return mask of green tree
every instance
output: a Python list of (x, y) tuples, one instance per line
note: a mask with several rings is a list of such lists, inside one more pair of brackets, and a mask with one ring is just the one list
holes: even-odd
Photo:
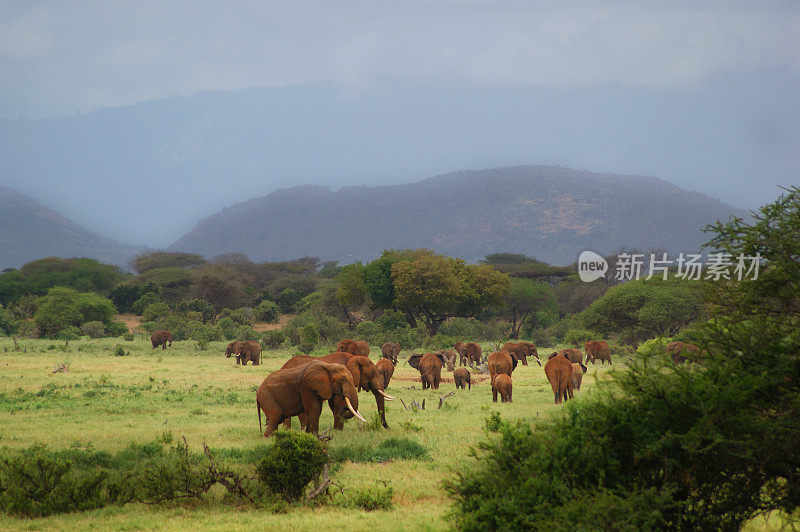
[(431, 336), (436, 334), (441, 324), (449, 317), (472, 317), (489, 308), (499, 307), (509, 288), (508, 277), (486, 265), (467, 265), (463, 260), (434, 254), (428, 251), (414, 259), (396, 262), (392, 267), (392, 279), (395, 291), (395, 306), (406, 314), (423, 320)]
[(609, 289), (604, 296), (594, 302), (581, 315), (584, 323), (588, 328), (606, 335), (613, 333), (620, 333), (623, 339), (633, 344), (655, 336), (671, 336), (694, 320), (699, 319), (701, 312), (701, 293), (699, 285), (694, 282), (671, 280), (667, 281), (653, 279), (632, 281)]
[(111, 325), (113, 316), (117, 313), (112, 301), (93, 293), (82, 293), (66, 287), (53, 287), (40, 300), (39, 306), (34, 314), (34, 320), (41, 333), (51, 338), (57, 338), (61, 331), (71, 327), (77, 328), (85, 322), (96, 321), (102, 322), (107, 327)]
[(134, 270), (140, 274), (152, 269), (173, 268), (179, 268), (188, 269), (197, 267), (206, 264), (205, 258), (200, 255), (191, 253), (171, 252), (156, 251), (142, 254), (134, 258), (131, 264)]
[(705, 283), (704, 292), (712, 319), (694, 331), (705, 350), (701, 362), (691, 368), (673, 363), (656, 341), (650, 343), (594, 395), (567, 405), (564, 415), (543, 423), (504, 423), (498, 418), (490, 419), (486, 427), (499, 435), (479, 444), (479, 464), (466, 467), (445, 485), (457, 502), (452, 515), (460, 528), (472, 530), (506, 528), (604, 529), (739, 530), (750, 519), (779, 510), (796, 525), (800, 496), (800, 366), (797, 359), (800, 343), (800, 191), (794, 187), (776, 202), (760, 209), (749, 223), (739, 219), (715, 225), (711, 246), (737, 256), (762, 256), (759, 278)]
[(556, 303), (554, 293), (551, 287), (546, 283), (534, 281), (523, 278), (510, 278), (510, 287), (508, 292), (503, 298), (503, 305), (502, 314), (511, 324), (511, 339), (517, 339), (522, 325), (526, 319), (534, 317), (537, 311), (556, 308)]
[(348, 328), (352, 330), (355, 326), (358, 320), (353, 314), (354, 311), (364, 307), (368, 302), (368, 298), (365, 287), (364, 278), (364, 266), (359, 262), (342, 267), (337, 277), (338, 286), (335, 292), (335, 296), (347, 320)]

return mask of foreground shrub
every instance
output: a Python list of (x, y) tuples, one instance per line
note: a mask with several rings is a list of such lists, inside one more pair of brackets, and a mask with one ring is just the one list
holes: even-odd
[(312, 434), (280, 430), (273, 433), (274, 444), (257, 468), (257, 473), (261, 481), (275, 493), (279, 494), (289, 500), (298, 499), (303, 493), (306, 487), (310, 482), (319, 478), (325, 464), (329, 462), (328, 453), (320, 441)]
[(39, 517), (59, 513), (98, 508), (106, 504), (107, 495), (105, 485), (108, 475), (103, 471), (83, 471), (73, 468), (70, 462), (58, 459), (46, 451), (44, 447), (38, 446), (27, 449), (12, 457), (0, 459), (0, 509), (6, 513), (31, 517)]
[(686, 530), (739, 530), (749, 519), (778, 510), (795, 518), (800, 502), (800, 377), (796, 355), (800, 350), (800, 239), (800, 189), (795, 188), (776, 203), (762, 208), (751, 227), (738, 218), (716, 226), (713, 246), (733, 256), (763, 257), (759, 279), (711, 283), (703, 287), (705, 303), (713, 317), (701, 329), (705, 352), (699, 364), (676, 364), (665, 354), (661, 339), (646, 343), (622, 370), (615, 366), (614, 381), (565, 406), (564, 415), (543, 423), (493, 423), (491, 429), (499, 432), (478, 445), (477, 460), (444, 484), (457, 503), (452, 515), (460, 528), (469, 530), (550, 528), (563, 529), (609, 528), (623, 530), (653, 529)]

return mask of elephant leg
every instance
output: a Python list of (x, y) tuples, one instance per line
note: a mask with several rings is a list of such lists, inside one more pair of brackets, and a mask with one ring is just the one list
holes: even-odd
[(375, 396), (376, 404), (381, 419), (381, 423), (384, 428), (388, 429), (389, 427), (386, 421), (385, 412), (385, 400), (383, 395), (376, 391), (373, 391), (373, 395)]
[(304, 406), (307, 419), (306, 424), (306, 432), (318, 434), (319, 420), (321, 413), (322, 404), (320, 400), (319, 402), (313, 402)]
[(162, 349), (165, 350), (166, 350), (167, 346), (167, 342), (165, 340), (164, 343), (162, 345)]
[(303, 412), (298, 415), (301, 430), (305, 430), (308, 425), (308, 416), (307, 412)]
[(334, 418), (334, 422), (333, 426), (334, 430), (343, 430), (344, 422), (340, 412), (335, 408), (333, 398), (329, 399), (329, 405)]
[(497, 397), (498, 393), (497, 388), (496, 389), (493, 385), (492, 390), (493, 398), (493, 402), (497, 402)]
[(286, 429), (290, 429), (291, 427), (291, 418), (287, 417), (284, 421), (283, 423), (283, 427)]
[(264, 433), (264, 437), (268, 438), (278, 427), (282, 418), (282, 411), (276, 407), (265, 409), (264, 410), (266, 418), (266, 429)]

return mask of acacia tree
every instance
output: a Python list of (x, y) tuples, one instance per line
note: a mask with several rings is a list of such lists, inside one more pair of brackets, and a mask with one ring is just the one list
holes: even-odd
[(411, 260), (401, 260), (391, 266), (392, 280), (395, 293), (394, 305), (405, 314), (423, 320), (430, 334), (435, 335), (443, 322), (450, 317), (472, 317), (487, 309), (500, 307), (502, 298), (509, 291), (509, 281), (507, 276), (486, 265), (467, 265), (463, 260), (427, 252)]
[(523, 278), (517, 278), (511, 277), (509, 292), (503, 297), (503, 304), (502, 314), (511, 324), (511, 339), (517, 339), (522, 325), (527, 318), (542, 308), (555, 306), (555, 297), (553, 291), (548, 284)]

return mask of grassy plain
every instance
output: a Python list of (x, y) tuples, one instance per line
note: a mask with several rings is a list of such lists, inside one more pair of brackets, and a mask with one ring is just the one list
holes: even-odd
[[(266, 374), (280, 367), (295, 351), (265, 349), (261, 366), (237, 366), (234, 360), (222, 357), (225, 342), (212, 343), (206, 351), (198, 351), (195, 342), (176, 342), (172, 348), (152, 350), (148, 339), (138, 336), (132, 343), (117, 339), (72, 341), (66, 349), (60, 341), (20, 340), (21, 351), (14, 351), (11, 339), (0, 339), (0, 446), (15, 449), (43, 443), (53, 450), (91, 447), (97, 450), (118, 451), (133, 443), (151, 442), (171, 433), (175, 440), (185, 437), (192, 451), (199, 451), (204, 441), (213, 449), (249, 451), (265, 443), (259, 432), (254, 392)], [(441, 389), (421, 391), (418, 373), (403, 362), (409, 353), (404, 352), (387, 392), (409, 402), (426, 400), (426, 411), (406, 411), (399, 401), (387, 403), (387, 417), (391, 430), (366, 430), (354, 421), (348, 421), (343, 432), (335, 433), (330, 449), (361, 445), (376, 446), (390, 437), (404, 437), (420, 443), (428, 449), (428, 459), (365, 463), (346, 462), (335, 471), (334, 480), (345, 488), (370, 487), (387, 480), (395, 490), (393, 510), (369, 512), (331, 507), (290, 507), (287, 513), (275, 514), (261, 510), (232, 508), (212, 498), (199, 504), (128, 505), (37, 519), (21, 519), (0, 514), (0, 529), (152, 529), (156, 528), (226, 530), (272, 529), (311, 530), (439, 530), (449, 528), (447, 516), (451, 502), (441, 488), (442, 480), (452, 474), (452, 466), (466, 463), (469, 448), (484, 436), (484, 420), (495, 410), (508, 420), (546, 418), (564, 408), (553, 404), (552, 392), (542, 369), (534, 361), (528, 366), (520, 366), (514, 374), (513, 404), (492, 403), (488, 375), (474, 375), (472, 391), (458, 391), (438, 410), (438, 397), (454, 390), (452, 373), (445, 372)], [(598, 378), (608, 375), (609, 366), (591, 366), (579, 396), (590, 393)], [(369, 419), (377, 412), (371, 395), (361, 393), (359, 410)], [(324, 411), (320, 425), (323, 429), (333, 424), (329, 410)], [(57, 365), (69, 363), (68, 372), (51, 373)], [(118, 345), (130, 354), (115, 356)], [(760, 529), (768, 525), (762, 520), (754, 528)], [(372, 346), (373, 361), (380, 349)]]

